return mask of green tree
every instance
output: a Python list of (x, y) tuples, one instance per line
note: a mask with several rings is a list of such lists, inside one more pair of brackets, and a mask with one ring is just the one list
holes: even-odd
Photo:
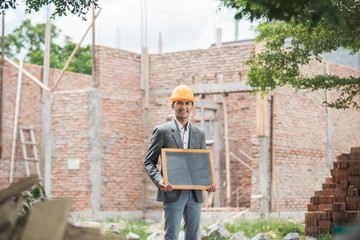
[[(360, 5), (358, 0), (331, 0), (321, 1), (305, 0), (301, 1), (293, 0), (221, 0), (224, 6), (237, 8), (239, 12), (236, 17), (246, 17), (250, 19), (266, 19), (256, 28), (257, 34), (256, 42), (266, 41), (265, 47), (263, 51), (255, 57), (252, 55), (248, 63), (251, 67), (248, 73), (249, 85), (253, 87), (255, 91), (267, 92), (288, 83), (297, 89), (310, 89), (315, 91), (320, 89), (339, 90), (341, 94), (335, 101), (324, 103), (330, 107), (345, 109), (351, 107), (359, 108), (360, 84), (360, 77), (352, 76), (346, 78), (333, 75), (325, 74), (311, 76), (301, 75), (300, 67), (308, 64), (313, 58), (321, 62), (323, 54), (342, 48), (351, 50), (352, 55), (360, 51)], [(291, 40), (290, 46), (285, 47), (285, 40)], [(317, 8), (318, 4), (323, 4), (324, 8)], [(295, 9), (287, 9), (292, 5)]]
[[(17, 57), (22, 47), (27, 51), (27, 55), (25, 57), (24, 62), (40, 65), (43, 65), (45, 34), (45, 30), (46, 24), (38, 24), (34, 26), (32, 25), (30, 20), (24, 20), (22, 24), (11, 33), (5, 36), (5, 55), (11, 59), (18, 60)], [(76, 45), (76, 44), (71, 41), (70, 37), (65, 36), (64, 42), (62, 46), (53, 42), (57, 39), (59, 39), (61, 31), (54, 25), (52, 25), (50, 51), (50, 67), (62, 69), (66, 63)], [(92, 64), (92, 57), (91, 46), (88, 45), (84, 47), (80, 47), (71, 62), (67, 70), (80, 73), (91, 74)]]
[(297, 23), (301, 23), (305, 21), (309, 22), (312, 26), (317, 24), (321, 20), (325, 20), (331, 23), (337, 24), (341, 21), (342, 15), (341, 11), (338, 7), (335, 0), (220, 0), (222, 5), (226, 7), (236, 8), (238, 11), (235, 17), (236, 19), (247, 18), (251, 20), (264, 18), (270, 21), (277, 20), (288, 22), (293, 20)]
[[(53, 4), (55, 6), (55, 10), (52, 13), (52, 18), (59, 16), (67, 15), (67, 11), (73, 14), (76, 14), (84, 19), (86, 14), (92, 6), (94, 4), (98, 8), (98, 0), (75, 0), (70, 1), (58, 0), (22, 0), (25, 4), (26, 7), (25, 12), (30, 14), (33, 11), (39, 11), (43, 7)], [(0, 0), (0, 10), (15, 9), (17, 4), (15, 0)]]

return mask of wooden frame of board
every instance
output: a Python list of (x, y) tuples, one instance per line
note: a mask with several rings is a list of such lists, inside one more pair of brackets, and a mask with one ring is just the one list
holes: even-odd
[(211, 185), (215, 185), (213, 158), (212, 149), (182, 149), (166, 148), (162, 148), (161, 150), (162, 160), (161, 158), (164, 183), (166, 184), (171, 183), (174, 189), (183, 189), (204, 190), (208, 189)]

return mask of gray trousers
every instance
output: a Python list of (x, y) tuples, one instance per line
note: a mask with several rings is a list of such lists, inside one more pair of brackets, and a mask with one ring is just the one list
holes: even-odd
[(166, 203), (165, 202), (163, 206), (165, 218), (165, 224), (164, 228), (165, 232), (164, 240), (177, 240), (178, 238), (182, 216), (184, 219), (184, 228), (185, 240), (198, 240), (199, 230), (200, 226), (201, 210), (201, 203), (197, 202), (193, 193), (191, 190), (182, 190), (181, 194), (179, 198), (176, 202)]

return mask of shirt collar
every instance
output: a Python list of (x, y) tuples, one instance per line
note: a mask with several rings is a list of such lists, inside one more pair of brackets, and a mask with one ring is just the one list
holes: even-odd
[[(175, 118), (175, 120), (178, 126), (181, 131), (185, 131), (181, 123)], [(191, 130), (190, 129), (190, 124), (191, 123), (187, 122), (186, 127), (187, 131)]]

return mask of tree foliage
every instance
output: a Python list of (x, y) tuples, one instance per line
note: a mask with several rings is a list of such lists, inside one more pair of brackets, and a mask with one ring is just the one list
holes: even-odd
[[(256, 91), (267, 92), (281, 86), (289, 84), (298, 89), (311, 89), (315, 91), (321, 89), (338, 90), (342, 93), (335, 101), (326, 103), (330, 107), (340, 108), (359, 107), (360, 85), (360, 78), (355, 76), (342, 77), (326, 74), (322, 74), (309, 76), (301, 75), (300, 68), (314, 59), (321, 62), (323, 54), (342, 48), (348, 49), (354, 54), (360, 51), (360, 5), (358, 0), (331, 0), (326, 1), (302, 0), (290, 0), (286, 1), (288, 5), (281, 0), (276, 1), (260, 0), (221, 0), (225, 6), (238, 8), (239, 12), (238, 17), (246, 16), (251, 19), (266, 18), (274, 21), (265, 21), (258, 26), (256, 30), (258, 34), (256, 38), (257, 42), (266, 41), (264, 50), (256, 56), (252, 55), (248, 63), (251, 67), (248, 74), (249, 84)], [(323, 13), (316, 14), (320, 10), (315, 8), (316, 4), (324, 4), (325, 8), (320, 8)], [(294, 4), (295, 9), (282, 8)], [(330, 17), (334, 11), (337, 19)], [(296, 7), (301, 2), (304, 6)], [(290, 40), (290, 44), (285, 43)]]
[(342, 17), (341, 11), (337, 7), (333, 0), (221, 0), (222, 4), (227, 7), (235, 8), (239, 10), (235, 17), (236, 19), (247, 18), (251, 20), (265, 18), (271, 21), (274, 20), (278, 20), (287, 22), (294, 21), (297, 23), (301, 23), (305, 21), (310, 21), (312, 25), (316, 25), (320, 20), (325, 19), (329, 22), (336, 24), (340, 22)]
[[(45, 36), (45, 32), (46, 24), (38, 24), (34, 26), (32, 25), (30, 20), (24, 20), (22, 24), (11, 33), (5, 36), (5, 55), (11, 59), (18, 60), (17, 57), (22, 47), (27, 51), (27, 55), (25, 57), (24, 62), (40, 65), (43, 65)], [(64, 36), (64, 42), (61, 46), (54, 42), (59, 39), (61, 31), (54, 25), (52, 25), (50, 51), (50, 67), (62, 69), (66, 63), (76, 45), (76, 44), (71, 41), (70, 37)], [(71, 62), (67, 70), (80, 73), (91, 74), (92, 64), (92, 57), (91, 46), (88, 45), (84, 47), (80, 47)]]
[[(33, 11), (37, 12), (43, 7), (53, 4), (55, 6), (55, 10), (52, 13), (52, 18), (59, 16), (67, 15), (67, 11), (73, 14), (76, 14), (84, 19), (85, 19), (85, 16), (93, 4), (98, 8), (98, 0), (73, 0), (69, 1), (59, 0), (22, 0), (26, 6), (25, 12), (30, 14)], [(17, 5), (16, 0), (0, 0), (0, 10), (15, 9)]]

